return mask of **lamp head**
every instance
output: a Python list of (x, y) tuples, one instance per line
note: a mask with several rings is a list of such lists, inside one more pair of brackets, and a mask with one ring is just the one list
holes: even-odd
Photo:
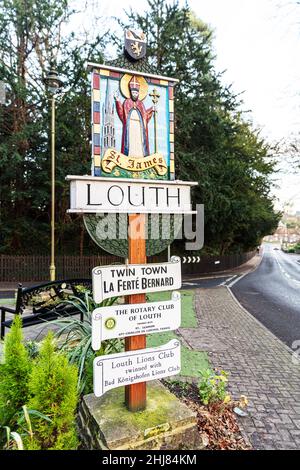
[(55, 69), (51, 68), (48, 74), (45, 78), (44, 81), (49, 91), (52, 95), (56, 94), (61, 89), (63, 85), (63, 81), (59, 79), (57, 71)]

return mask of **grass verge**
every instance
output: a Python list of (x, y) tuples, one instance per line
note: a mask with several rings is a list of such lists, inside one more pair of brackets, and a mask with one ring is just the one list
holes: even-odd
[[(191, 350), (182, 345), (181, 348), (181, 369), (180, 376), (185, 377), (191, 377), (200, 378), (200, 371), (210, 368), (210, 366), (207, 353), (199, 351)], [(180, 291), (182, 302), (182, 313), (181, 328), (192, 328), (197, 327), (197, 320), (194, 305), (194, 291), (189, 290), (187, 291)], [(174, 332), (167, 332), (163, 333), (158, 333), (147, 336), (147, 347), (156, 347), (165, 344), (172, 339), (180, 339), (178, 335)], [(147, 295), (149, 301), (160, 301), (169, 300), (171, 297), (171, 292), (161, 292)]]

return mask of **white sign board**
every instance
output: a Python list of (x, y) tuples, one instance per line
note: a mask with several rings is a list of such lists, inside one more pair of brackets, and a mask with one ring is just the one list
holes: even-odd
[(172, 290), (181, 288), (181, 259), (175, 256), (171, 258), (171, 262), (163, 263), (158, 263), (133, 265), (114, 265), (95, 267), (92, 272), (93, 297), (96, 303), (100, 303), (105, 299), (116, 296), (155, 292)]
[(181, 317), (181, 302), (180, 293), (176, 291), (172, 293), (172, 300), (166, 301), (136, 304), (116, 305), (106, 307), (102, 307), (95, 309), (92, 315), (92, 348), (96, 351), (100, 349), (102, 341), (107, 339), (118, 338), (169, 331), (175, 330), (180, 327)]
[(93, 365), (94, 394), (98, 397), (102, 396), (108, 390), (122, 386), (158, 379), (178, 374), (181, 368), (180, 353), (180, 344), (178, 340), (174, 339), (164, 345), (159, 347), (126, 352), (95, 357)]
[(70, 208), (67, 212), (74, 213), (147, 213), (188, 214), (196, 213), (196, 211), (192, 211), (191, 205), (190, 188), (198, 183), (179, 181), (143, 180), (120, 178), (115, 178), (84, 176), (67, 176), (66, 179), (70, 181)]

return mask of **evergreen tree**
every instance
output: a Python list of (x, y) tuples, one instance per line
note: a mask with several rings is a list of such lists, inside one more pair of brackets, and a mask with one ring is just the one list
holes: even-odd
[[(66, 174), (85, 174), (90, 172), (90, 88), (85, 63), (87, 59), (98, 63), (103, 61), (103, 51), (108, 37), (97, 35), (93, 38), (79, 39), (75, 33), (66, 33), (65, 25), (74, 15), (68, 0), (3, 0), (0, 4), (0, 78), (8, 85), (7, 103), (0, 106), (0, 253), (49, 253), (50, 237), (50, 150), (49, 142), (50, 106), (43, 80), (52, 62), (56, 63), (58, 72), (65, 82), (64, 93), (58, 100), (56, 126), (56, 253), (81, 253), (97, 250), (84, 229), (81, 216), (71, 216), (66, 213), (69, 203), (69, 185), (65, 180)], [(176, 87), (176, 120), (175, 149), (177, 177), (198, 182), (198, 186), (194, 191), (194, 203), (203, 203), (205, 207), (205, 248), (207, 252), (222, 253), (251, 249), (257, 245), (262, 237), (276, 228), (279, 217), (274, 211), (270, 194), (270, 175), (274, 170), (273, 151), (252, 127), (241, 111), (241, 104), (230, 88), (223, 85), (219, 74), (215, 70), (213, 48), (213, 34), (210, 28), (193, 14), (188, 6), (180, 7), (178, 0), (170, 4), (162, 0), (149, 0), (148, 10), (143, 14), (130, 11), (128, 18), (129, 23), (146, 32), (148, 39), (148, 58), (160, 74), (177, 77), (181, 81)]]
[(215, 70), (212, 43), (212, 30), (195, 16), (188, 6), (180, 7), (178, 0), (171, 4), (160, 0), (148, 0), (149, 8), (144, 15), (131, 10), (128, 15), (130, 26), (136, 26), (146, 32), (148, 39), (148, 55), (151, 62), (161, 74), (177, 77), (180, 81), (175, 90), (176, 105), (175, 110), (176, 127), (175, 142), (176, 176), (186, 180), (198, 181), (198, 185), (193, 192), (194, 196), (194, 203), (203, 203), (205, 207), (205, 251), (223, 254), (227, 252), (251, 249), (258, 244), (263, 236), (276, 229), (280, 216), (275, 213), (272, 204), (270, 176), (274, 171), (273, 151), (270, 147), (251, 126), (241, 111), (241, 102), (231, 89), (222, 84), (220, 75)]
[(76, 449), (78, 444), (75, 423), (75, 415), (77, 403), (77, 387), (78, 371), (76, 365), (70, 365), (65, 355), (55, 351), (53, 341), (53, 334), (49, 333), (43, 341), (40, 352), (35, 365), (32, 371), (29, 383), (29, 389), (32, 396), (28, 404), (28, 408), (36, 410), (47, 416), (51, 419), (50, 423), (41, 418), (37, 417), (32, 418), (34, 438), (25, 443), (28, 449), (69, 450)]
[(87, 59), (101, 62), (101, 50), (105, 42), (98, 34), (92, 40), (88, 37), (83, 39), (79, 38), (73, 33), (66, 33), (66, 25), (74, 13), (67, 0), (3, 0), (0, 4), (0, 79), (5, 82), (7, 89), (7, 103), (0, 106), (0, 164), (1, 168), (0, 181), (0, 253), (49, 253), (50, 237), (50, 147), (49, 143), (50, 111), (50, 101), (47, 95), (44, 79), (53, 63), (64, 82), (63, 94), (57, 101), (56, 126), (56, 233), (57, 252), (63, 245), (64, 253), (82, 248), (83, 241), (80, 237), (83, 231), (82, 217), (70, 218), (66, 213), (69, 203), (69, 184), (65, 180), (66, 174), (84, 174), (90, 171), (90, 95), (88, 76), (85, 65)]
[(23, 342), (22, 325), (22, 321), (19, 315), (16, 315), (13, 322), (10, 332), (5, 336), (4, 347), (4, 363), (0, 365), (0, 426), (9, 425), (14, 425), (16, 421), (15, 414), (20, 411), (21, 407), (25, 404), (29, 396), (28, 384), (31, 367), (30, 359)]

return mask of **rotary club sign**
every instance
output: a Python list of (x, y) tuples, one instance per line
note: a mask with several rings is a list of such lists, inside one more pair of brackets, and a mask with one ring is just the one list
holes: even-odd
[(116, 338), (120, 339), (131, 336), (135, 336), (144, 334), (163, 333), (167, 331), (173, 331), (180, 327), (181, 317), (181, 300), (179, 292), (173, 291), (171, 300), (138, 304), (126, 304), (103, 307), (96, 308), (93, 312), (92, 317), (92, 347), (96, 352), (100, 349), (102, 341), (109, 339)]

